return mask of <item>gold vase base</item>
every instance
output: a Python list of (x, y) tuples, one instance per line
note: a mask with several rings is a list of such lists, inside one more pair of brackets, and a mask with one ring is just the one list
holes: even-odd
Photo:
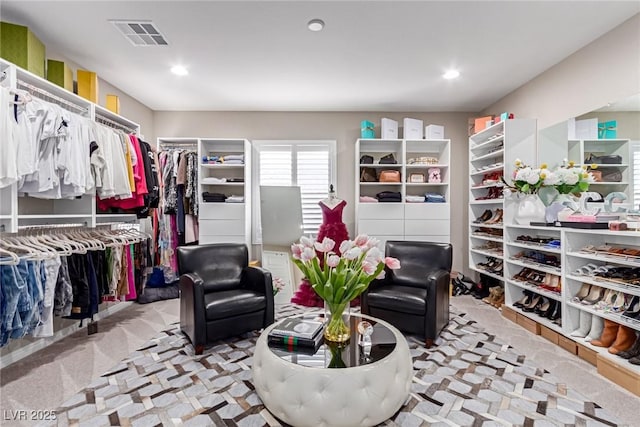
[(324, 337), (325, 341), (328, 341), (332, 343), (341, 344), (345, 344), (349, 342), (350, 338), (350, 333), (343, 333), (337, 334), (331, 333), (327, 333), (327, 331), (325, 328)]

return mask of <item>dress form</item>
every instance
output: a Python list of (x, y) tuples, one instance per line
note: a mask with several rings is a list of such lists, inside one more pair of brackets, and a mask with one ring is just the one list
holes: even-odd
[[(330, 238), (335, 241), (335, 246), (333, 250), (336, 254), (340, 255), (339, 247), (342, 242), (349, 239), (348, 232), (346, 226), (342, 221), (342, 214), (346, 201), (336, 197), (334, 192), (333, 185), (330, 185), (329, 197), (318, 202), (322, 211), (323, 218), (323, 222), (319, 229), (318, 235), (316, 240), (320, 242), (326, 237)], [(325, 302), (316, 294), (311, 285), (305, 278), (301, 282), (298, 289), (292, 298), (290, 302), (306, 306), (312, 306), (323, 307)]]

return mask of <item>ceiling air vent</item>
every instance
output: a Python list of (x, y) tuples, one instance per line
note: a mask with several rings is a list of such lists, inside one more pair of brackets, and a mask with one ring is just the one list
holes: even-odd
[(109, 20), (134, 46), (167, 46), (168, 44), (166, 38), (162, 35), (153, 22), (149, 21), (117, 20)]

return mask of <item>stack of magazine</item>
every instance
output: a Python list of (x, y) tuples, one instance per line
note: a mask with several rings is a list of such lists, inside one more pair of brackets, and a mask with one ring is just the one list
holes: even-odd
[(280, 347), (294, 348), (299, 347), (304, 347), (317, 349), (323, 341), (323, 333), (324, 323), (321, 318), (319, 319), (314, 316), (312, 317), (294, 317), (285, 319), (278, 323), (270, 332), (268, 336), (268, 344)]

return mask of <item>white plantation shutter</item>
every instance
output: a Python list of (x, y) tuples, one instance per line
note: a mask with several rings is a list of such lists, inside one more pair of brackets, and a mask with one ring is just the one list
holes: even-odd
[(254, 141), (255, 150), (254, 157), (254, 176), (253, 189), (254, 199), (253, 204), (254, 232), (254, 243), (261, 243), (260, 216), (260, 198), (259, 185), (282, 186), (299, 186), (301, 194), (301, 203), (304, 234), (315, 236), (322, 222), (322, 214), (318, 202), (328, 196), (329, 185), (333, 183), (335, 188), (335, 141)]
[(328, 191), (330, 183), (330, 178), (329, 149), (325, 146), (313, 146), (309, 147), (298, 147), (297, 158), (297, 180), (296, 184), (300, 187), (302, 208), (303, 226), (303, 233), (317, 235), (319, 227), (322, 222), (322, 214), (318, 202), (328, 196)]
[(640, 141), (633, 141), (632, 144), (632, 165), (633, 201), (633, 209), (640, 209)]

